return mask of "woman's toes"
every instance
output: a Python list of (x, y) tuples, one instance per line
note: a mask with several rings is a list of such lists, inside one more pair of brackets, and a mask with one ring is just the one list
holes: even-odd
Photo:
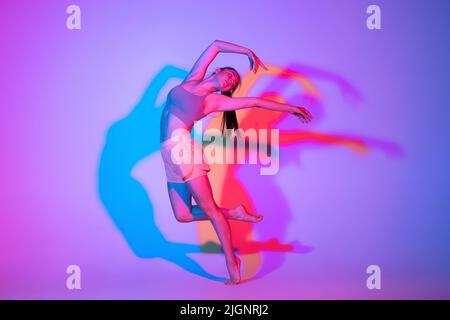
[(253, 222), (258, 222), (262, 220), (263, 216), (256, 214), (251, 214), (248, 212), (247, 211), (243, 205), (238, 205), (236, 208), (236, 209), (240, 214), (242, 218), (244, 221)]
[(248, 215), (251, 216), (251, 221), (254, 222), (260, 222), (263, 218), (263, 216), (261, 215)]

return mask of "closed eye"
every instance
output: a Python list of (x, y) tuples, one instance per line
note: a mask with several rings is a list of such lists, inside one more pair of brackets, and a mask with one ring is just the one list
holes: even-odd
[(232, 86), (235, 86), (235, 81), (233, 80), (233, 76), (230, 72), (228, 75), (229, 75), (230, 83)]

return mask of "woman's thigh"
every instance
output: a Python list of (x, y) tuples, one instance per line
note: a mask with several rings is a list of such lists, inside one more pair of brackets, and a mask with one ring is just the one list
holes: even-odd
[(190, 193), (195, 200), (195, 201), (205, 212), (208, 216), (215, 211), (218, 207), (215, 202), (213, 195), (212, 190), (209, 179), (207, 175), (203, 175), (195, 178), (186, 182), (189, 189)]

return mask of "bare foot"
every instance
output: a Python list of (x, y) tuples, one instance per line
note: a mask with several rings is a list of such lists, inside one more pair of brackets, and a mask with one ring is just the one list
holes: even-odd
[(239, 205), (235, 208), (230, 210), (230, 211), (237, 220), (249, 222), (259, 222), (263, 219), (263, 215), (257, 215), (248, 213), (243, 205)]
[(239, 258), (238, 257), (234, 257), (236, 258), (236, 264), (230, 268), (227, 262), (228, 271), (229, 269), (230, 277), (231, 279), (224, 282), (225, 285), (235, 285), (239, 284), (241, 279), (240, 274), (240, 268), (241, 262)]

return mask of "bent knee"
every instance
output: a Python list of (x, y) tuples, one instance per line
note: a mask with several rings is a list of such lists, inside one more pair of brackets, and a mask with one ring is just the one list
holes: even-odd
[(175, 217), (178, 222), (186, 223), (188, 222), (192, 222), (194, 220), (190, 212), (177, 212), (179, 213), (175, 213)]

